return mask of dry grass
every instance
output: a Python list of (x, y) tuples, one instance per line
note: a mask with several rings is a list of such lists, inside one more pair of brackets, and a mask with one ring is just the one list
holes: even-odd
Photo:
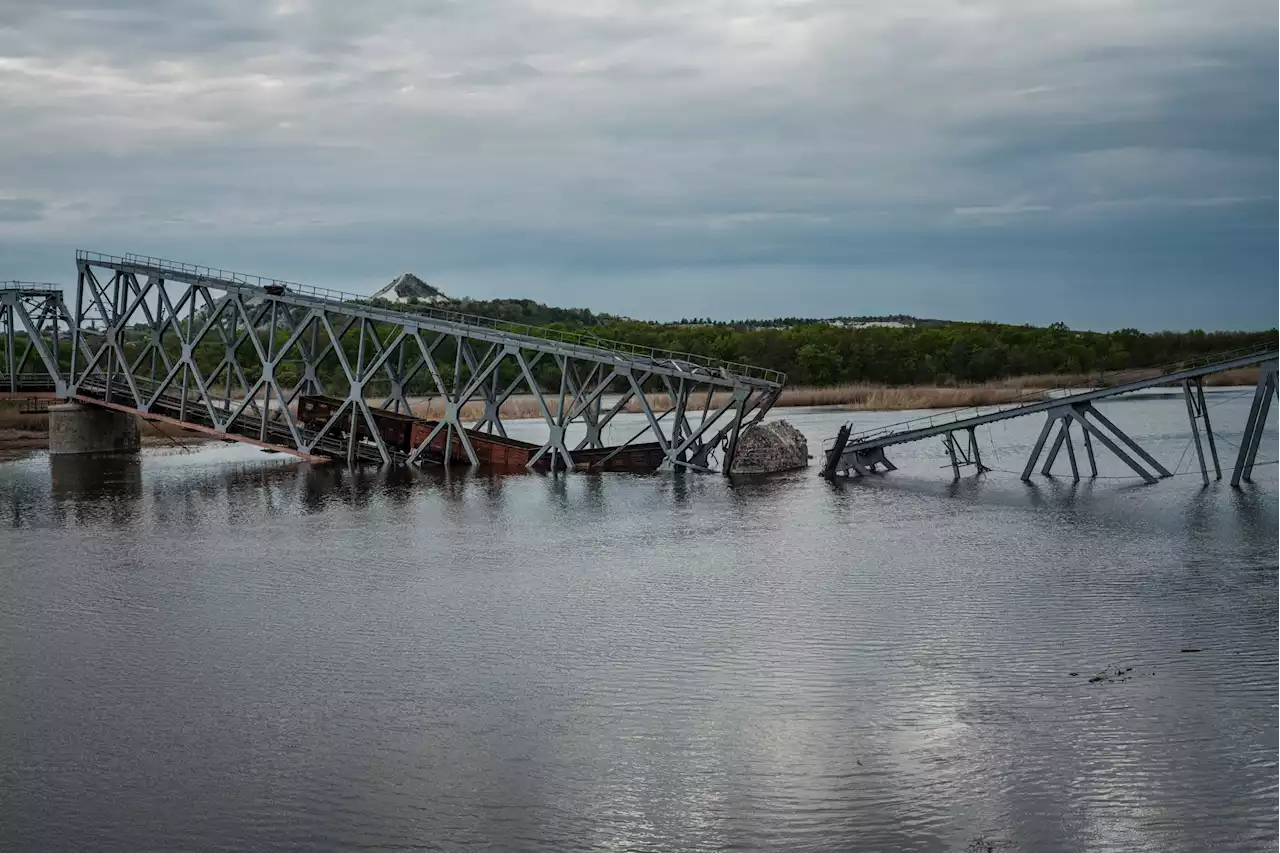
[[(950, 388), (922, 387), (890, 387), (867, 384), (848, 384), (828, 387), (798, 387), (784, 389), (776, 405), (780, 407), (803, 407), (836, 406), (853, 410), (899, 410), (996, 405), (1020, 400), (1035, 399), (1036, 395), (1023, 388), (1006, 388), (994, 386), (966, 386)], [(542, 410), (533, 395), (514, 395), (501, 406), (501, 417), (505, 420), (542, 418)], [(444, 401), (438, 398), (411, 400), (413, 415), (436, 420), (444, 415)], [(652, 410), (659, 413), (669, 410), (673, 404), (666, 394), (647, 394), (647, 401)], [(484, 408), (481, 402), (472, 402), (463, 407), (462, 418), (473, 422), (483, 416)], [(696, 394), (689, 402), (689, 411), (700, 411), (706, 402), (706, 396)], [(725, 404), (730, 396), (722, 391), (712, 396), (711, 406), (714, 410)], [(634, 413), (643, 411), (638, 401), (632, 398), (624, 407), (624, 411)], [(558, 414), (558, 399), (549, 397), (547, 404), (553, 417)], [(566, 397), (566, 407), (572, 407), (574, 399)]]
[(949, 387), (926, 387), (922, 386), (890, 387), (860, 384), (853, 384), (826, 388), (794, 388), (784, 390), (776, 406), (836, 406), (852, 410), (890, 411), (999, 405), (1017, 401), (1037, 400), (1040, 395), (1037, 391), (1023, 388), (1008, 388), (989, 385)]
[(1203, 384), (1212, 387), (1235, 386), (1255, 386), (1261, 373), (1261, 366), (1249, 366), (1221, 372), (1204, 377)]

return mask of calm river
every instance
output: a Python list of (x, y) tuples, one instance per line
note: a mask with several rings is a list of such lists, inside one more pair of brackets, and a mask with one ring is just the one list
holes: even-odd
[[(1040, 422), (1029, 417), (978, 433), (992, 473), (953, 484), (938, 442), (914, 443), (891, 456), (902, 470), (872, 481), (829, 484), (810, 471), (735, 483), (717, 476), (481, 476), (307, 466), (241, 446), (208, 445), (195, 452), (149, 449), (136, 461), (104, 465), (34, 456), (0, 465), (0, 845), (8, 851), (421, 850), (1187, 851), (1275, 850), (1277, 841), (1277, 467), (1260, 464), (1254, 487), (1201, 486), (1198, 472), (1142, 487), (1098, 449), (1104, 480), (1016, 479)], [(1180, 474), (1193, 469), (1184, 404), (1175, 398), (1112, 401), (1103, 411)], [(1210, 396), (1225, 466), (1231, 466), (1252, 389)], [(813, 454), (847, 416), (824, 411), (779, 411), (809, 435)], [(903, 414), (856, 413), (859, 427), (902, 419)], [(1276, 460), (1274, 416), (1259, 462)]]

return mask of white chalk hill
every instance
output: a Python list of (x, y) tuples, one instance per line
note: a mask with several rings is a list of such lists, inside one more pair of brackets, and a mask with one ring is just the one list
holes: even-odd
[(406, 272), (375, 293), (372, 298), (379, 299), (394, 303), (407, 303), (436, 304), (452, 302), (451, 299), (437, 288), (423, 281), (412, 273)]

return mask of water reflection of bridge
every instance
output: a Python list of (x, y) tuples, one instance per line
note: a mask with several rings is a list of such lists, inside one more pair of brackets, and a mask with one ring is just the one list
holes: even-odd
[[(643, 428), (616, 448), (617, 452), (657, 442), (665, 467), (699, 470), (730, 469), (742, 428), (762, 419), (776, 400), (786, 376), (773, 370), (600, 339), (592, 335), (494, 320), (424, 307), (410, 313), (358, 296), (277, 280), (135, 255), (115, 256), (78, 252), (74, 312), (57, 286), (11, 282), (0, 287), (0, 396), (57, 396), (303, 457), (342, 457), (383, 463), (427, 461), (431, 444), (460, 447), (460, 455), (475, 466), (481, 434), (506, 437), (502, 405), (517, 393), (532, 398), (546, 430), (529, 465), (575, 468), (574, 453), (600, 460), (602, 430), (622, 411), (637, 410), (646, 418)], [(400, 453), (383, 439), (378, 411), (409, 414), (411, 395), (442, 399), (445, 412), (410, 452)], [(296, 411), (299, 398), (310, 393), (337, 398), (340, 403), (323, 423), (303, 423)], [(464, 423), (464, 407), (473, 402), (484, 410), (477, 422)]]

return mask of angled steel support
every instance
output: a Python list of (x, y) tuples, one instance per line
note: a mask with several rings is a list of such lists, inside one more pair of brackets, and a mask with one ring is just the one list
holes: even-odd
[(1215, 470), (1215, 479), (1222, 480), (1222, 471), (1215, 439), (1212, 428), (1207, 404), (1205, 398), (1202, 377), (1197, 377), (1195, 381), (1198, 406), (1203, 423), (1206, 437)]
[(1029, 481), (1049, 435), (1055, 422), (1061, 415), (1055, 416), (1051, 411), (1044, 423), (1021, 475), (1023, 481)]
[(1204, 452), (1197, 422), (1198, 417), (1197, 404), (1193, 397), (1191, 389), (1194, 380), (1187, 379), (1183, 383), (1184, 397), (1191, 431), (1196, 451), (1204, 485), (1208, 486), (1210, 481)]
[(1274, 361), (1264, 367), (1255, 386), (1255, 390), (1236, 462), (1230, 483), (1237, 488), (1242, 481), (1251, 482), (1252, 472), (1269, 412), (1272, 397), (1277, 391), (1277, 367)]
[(1096, 415), (1096, 411), (1089, 407), (1077, 407), (1073, 406), (1070, 410), (1070, 416), (1082, 425), (1082, 429), (1091, 434), (1117, 457), (1148, 483), (1156, 483), (1158, 479), (1140, 465), (1131, 457), (1114, 441), (1088, 420), (1087, 415), (1091, 413)]
[(1085, 411), (1103, 425), (1117, 438), (1158, 473), (1164, 479), (1173, 475), (1169, 471), (1137, 443), (1097, 410), (1091, 403), (1085, 403)]

